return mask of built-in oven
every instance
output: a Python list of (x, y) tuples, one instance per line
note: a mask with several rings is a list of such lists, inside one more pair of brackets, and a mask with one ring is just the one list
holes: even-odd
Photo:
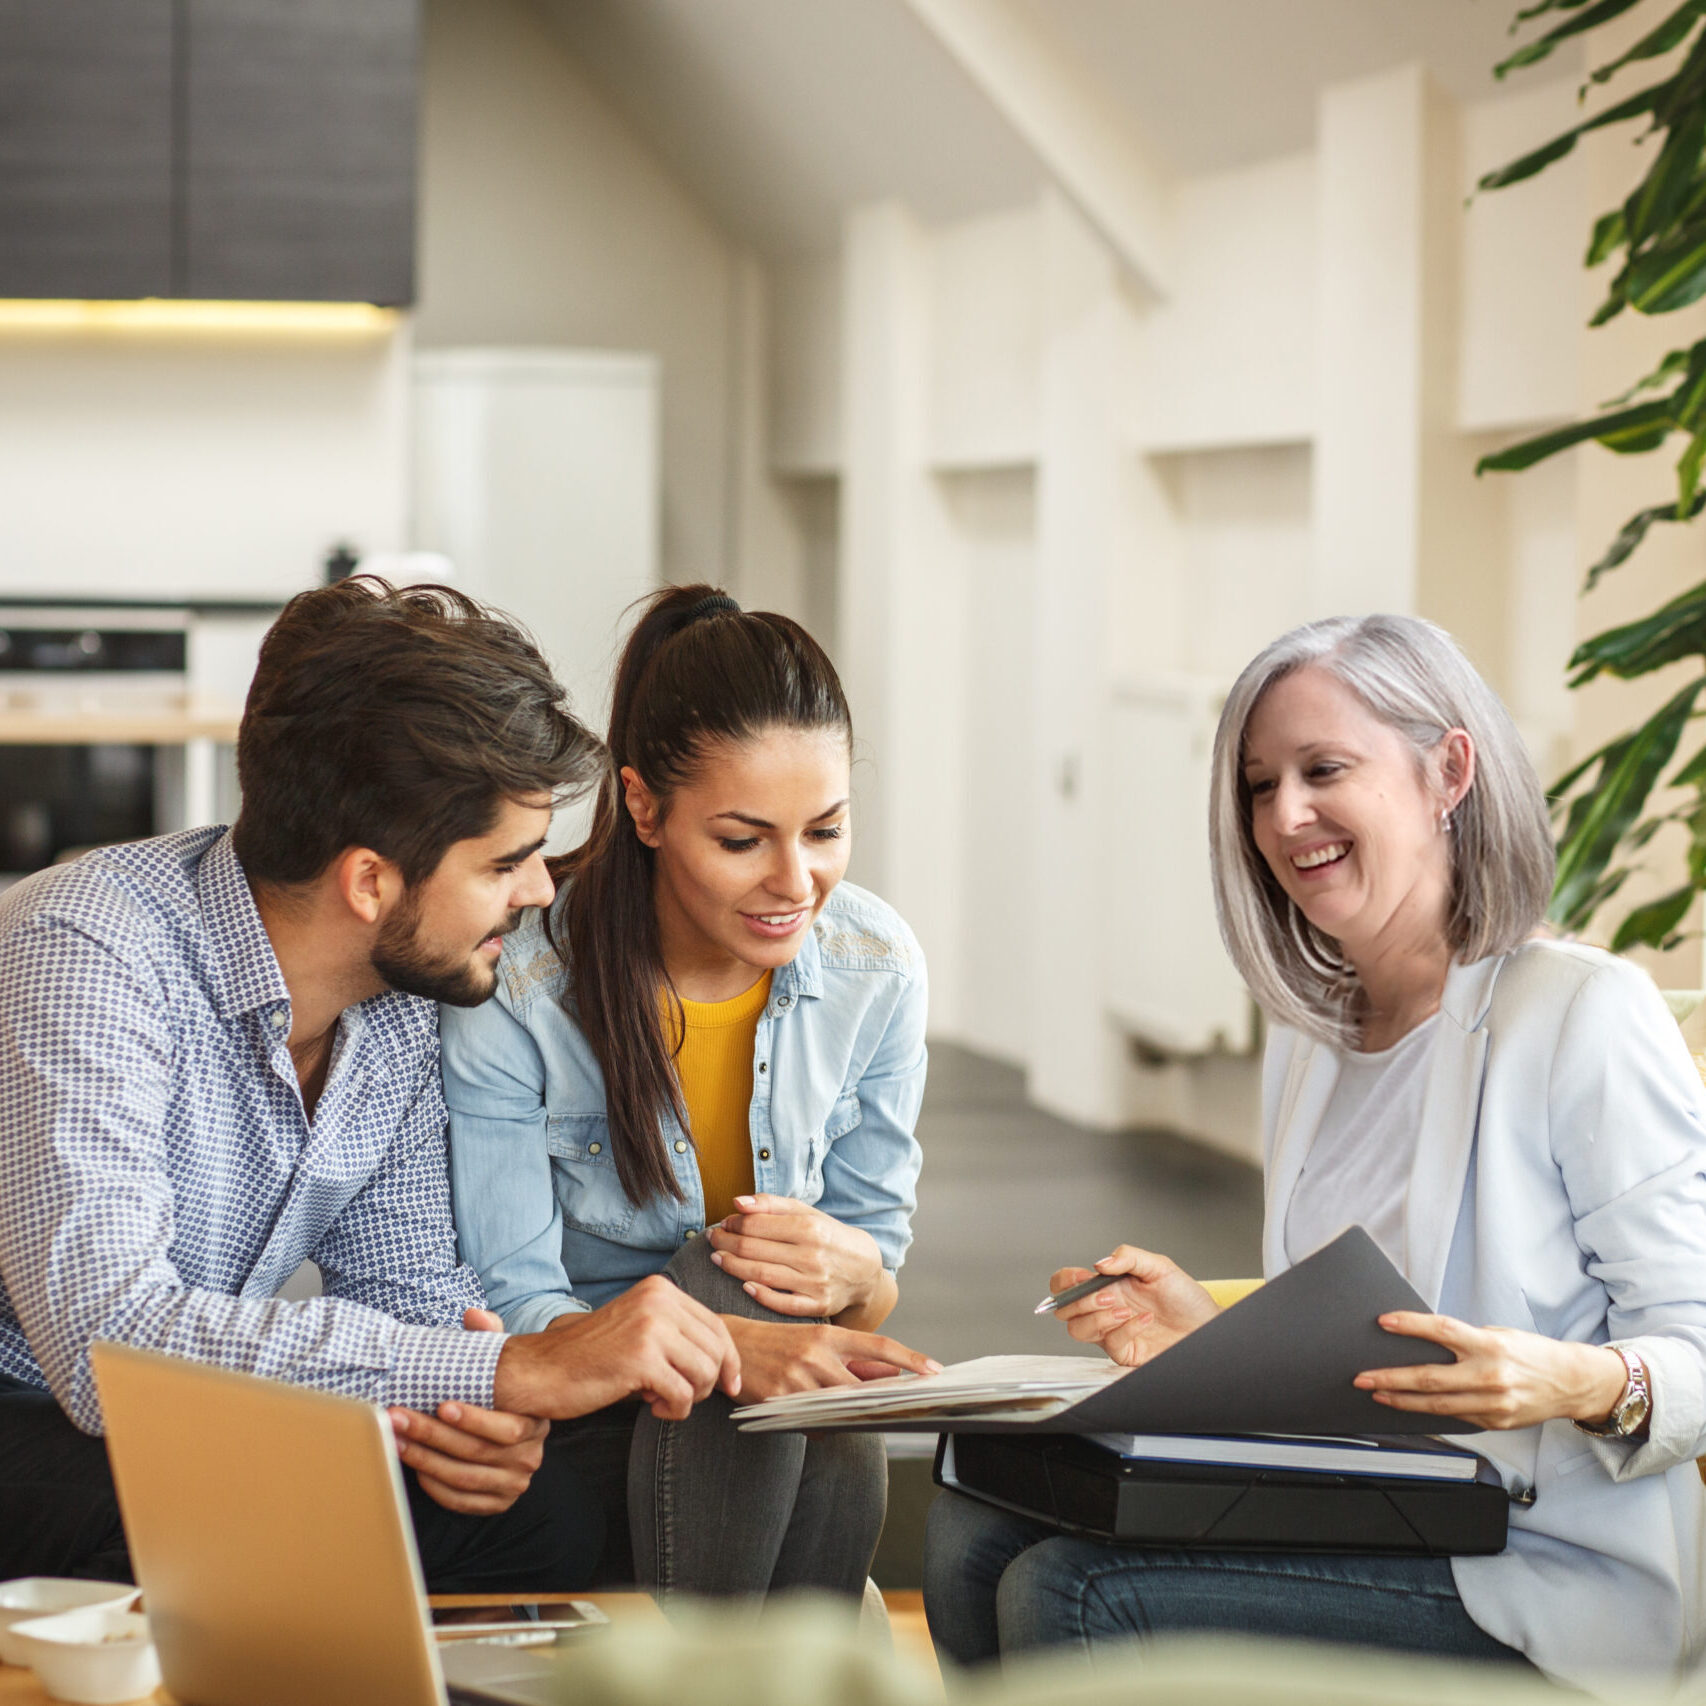
[(94, 846), (225, 819), (235, 808), (235, 781), (231, 753), (239, 711), (261, 632), (275, 607), (235, 606), (226, 611), (171, 606), (0, 601), (0, 884)]

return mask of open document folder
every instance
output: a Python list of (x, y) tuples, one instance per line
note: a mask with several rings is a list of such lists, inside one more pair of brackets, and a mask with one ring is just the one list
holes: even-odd
[(1025, 1429), (1056, 1433), (1384, 1435), (1475, 1431), (1468, 1421), (1388, 1409), (1351, 1383), (1364, 1370), (1454, 1360), (1445, 1347), (1381, 1330), (1376, 1317), (1392, 1310), (1429, 1310), (1363, 1228), (1353, 1227), (1142, 1366), (1129, 1371), (1100, 1357), (989, 1357), (951, 1366), (936, 1376), (905, 1376), (787, 1396), (735, 1410), (736, 1419), (747, 1431), (834, 1430), (997, 1432)]

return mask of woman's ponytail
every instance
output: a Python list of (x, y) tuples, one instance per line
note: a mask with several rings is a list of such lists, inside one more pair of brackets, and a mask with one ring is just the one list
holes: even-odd
[(553, 876), (567, 882), (566, 896), (547, 921), (550, 931), (564, 931), (572, 974), (564, 999), (599, 1063), (604, 1079), (613, 1158), (625, 1193), (637, 1205), (659, 1196), (682, 1198), (661, 1125), (667, 1114), (688, 1125), (675, 1063), (683, 1035), (680, 1006), (663, 962), (653, 894), (655, 854), (639, 838), (626, 807), (621, 769), (634, 768), (666, 812), (670, 795), (696, 771), (709, 745), (747, 741), (768, 729), (838, 729), (851, 741), (851, 722), (838, 678), (826, 654), (799, 624), (774, 613), (747, 613), (719, 589), (702, 584), (667, 588), (646, 600), (619, 660), (612, 697), (607, 764), (587, 841), (553, 866)]

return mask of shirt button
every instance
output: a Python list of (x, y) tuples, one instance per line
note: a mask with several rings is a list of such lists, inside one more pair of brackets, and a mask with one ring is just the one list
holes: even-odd
[(771, 1157), (771, 1151), (767, 1148), (761, 1148), (759, 1151), (759, 1159), (762, 1161), (768, 1161)]
[(697, 1230), (693, 1228), (688, 1228), (685, 1233), (685, 1239), (693, 1239), (698, 1235)]
[(762, 1075), (767, 1073), (767, 1062), (762, 1061), (758, 1063), (757, 1071)]
[(786, 1011), (791, 1005), (792, 997), (785, 995), (778, 997), (775, 1005), (778, 1011)]
[(685, 1153), (689, 1145), (683, 1140), (676, 1140), (674, 1144), (674, 1148), (677, 1153)]
[(594, 1142), (588, 1145), (589, 1154), (596, 1155), (602, 1152), (602, 1144)]
[(283, 1029), (289, 1024), (289, 1014), (284, 1010), (275, 1010), (270, 1016), (270, 1022), (275, 1029)]

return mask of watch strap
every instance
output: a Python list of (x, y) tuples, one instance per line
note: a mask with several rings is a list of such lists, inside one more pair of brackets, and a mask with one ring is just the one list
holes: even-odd
[(1626, 1345), (1613, 1342), (1604, 1347), (1615, 1352), (1623, 1362), (1626, 1370), (1625, 1386), (1606, 1421), (1595, 1423), (1577, 1420), (1573, 1423), (1577, 1429), (1594, 1437), (1625, 1439), (1639, 1431), (1647, 1422), (1651, 1411), (1651, 1393), (1648, 1373), (1643, 1359)]

